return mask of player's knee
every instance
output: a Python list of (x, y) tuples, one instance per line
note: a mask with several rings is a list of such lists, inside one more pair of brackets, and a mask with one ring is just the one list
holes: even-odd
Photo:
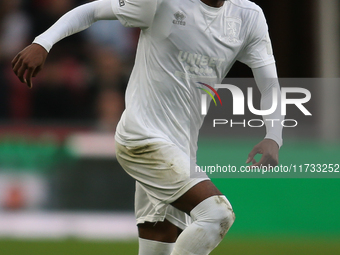
[(224, 195), (219, 196), (213, 196), (205, 200), (198, 205), (191, 211), (191, 215), (193, 219), (199, 222), (204, 223), (202, 222), (208, 223), (209, 227), (211, 231), (217, 234), (222, 238), (223, 238), (233, 224), (235, 220), (235, 215), (231, 206), (231, 205)]
[(225, 196), (214, 196), (214, 201), (216, 205), (211, 207), (211, 211), (210, 216), (211, 214), (211, 220), (217, 223), (217, 230), (222, 239), (231, 227), (235, 220), (235, 215), (231, 206), (231, 205)]

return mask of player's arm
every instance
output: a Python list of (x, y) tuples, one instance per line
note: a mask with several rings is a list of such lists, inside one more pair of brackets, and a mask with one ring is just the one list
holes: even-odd
[(47, 57), (48, 53), (54, 44), (66, 37), (81, 31), (91, 26), (95, 22), (99, 20), (110, 20), (117, 19), (111, 7), (111, 0), (99, 0), (101, 1), (96, 1), (77, 7), (64, 15), (51, 27), (45, 32), (36, 38), (32, 44), (23, 50), (13, 59), (12, 64), (13, 71), (17, 75), (21, 82), (26, 83), (31, 89), (32, 85), (32, 77), (35, 77), (42, 68)]
[[(271, 108), (273, 104), (273, 100), (277, 99), (277, 106), (274, 112), (270, 114), (262, 116), (264, 120), (266, 127), (266, 135), (263, 141), (256, 145), (248, 155), (247, 163), (253, 162), (253, 166), (269, 166), (267, 165), (276, 166), (278, 163), (278, 155), (279, 149), (282, 145), (282, 127), (281, 123), (284, 118), (281, 114), (281, 94), (275, 64), (271, 64), (258, 68), (254, 68), (252, 69), (255, 80), (258, 87), (261, 93), (261, 110), (267, 110)], [(263, 154), (259, 162), (255, 162), (254, 157), (257, 154)]]
[[(283, 118), (280, 111), (281, 106), (280, 101), (281, 98), (274, 57), (271, 42), (265, 17), (261, 9), (258, 7), (256, 16), (252, 16), (250, 24), (251, 28), (245, 41), (246, 45), (244, 49), (238, 57), (238, 60), (249, 66), (252, 70), (258, 87), (261, 93), (261, 109), (266, 110), (271, 108), (273, 95), (272, 92), (275, 87), (277, 89), (278, 105), (275, 112), (264, 117), (267, 132), (264, 140), (257, 144), (249, 154), (246, 162), (248, 163), (252, 162), (253, 166), (262, 166), (267, 165), (276, 166), (278, 163), (278, 153), (279, 149), (282, 144), (282, 130), (281, 121)], [(262, 154), (262, 156), (258, 163), (253, 159), (256, 154)], [(272, 128), (272, 121), (267, 121), (265, 120), (275, 119), (274, 125)]]

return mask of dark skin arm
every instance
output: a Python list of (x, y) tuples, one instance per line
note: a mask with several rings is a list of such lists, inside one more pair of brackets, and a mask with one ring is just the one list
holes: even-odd
[[(252, 151), (249, 153), (248, 158), (245, 164), (252, 163), (251, 167), (270, 166), (277, 166), (279, 162), (279, 155), (278, 157), (279, 147), (278, 145), (274, 140), (270, 139), (265, 139), (253, 147)], [(262, 154), (261, 158), (258, 163), (254, 158), (257, 154)]]
[(42, 69), (48, 54), (48, 53), (43, 47), (38, 44), (31, 44), (16, 55), (12, 62), (12, 68), (14, 72), (21, 82), (27, 84), (30, 89), (33, 85), (32, 81), (32, 77), (35, 77)]

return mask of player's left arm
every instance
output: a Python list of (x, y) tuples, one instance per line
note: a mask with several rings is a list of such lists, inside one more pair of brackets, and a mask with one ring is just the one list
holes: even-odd
[[(246, 46), (239, 55), (237, 60), (247, 65), (251, 68), (258, 87), (261, 93), (261, 109), (264, 110), (270, 109), (272, 105), (273, 92), (276, 88), (276, 95), (278, 100), (276, 110), (271, 114), (263, 116), (267, 132), (265, 138), (252, 149), (248, 156), (247, 163), (252, 163), (252, 166), (276, 166), (278, 163), (278, 153), (282, 143), (282, 130), (281, 121), (283, 120), (283, 116), (281, 116), (281, 95), (277, 75), (274, 56), (270, 38), (268, 30), (268, 26), (263, 12), (260, 7), (257, 7), (257, 14), (249, 17), (249, 25), (251, 28), (245, 41)], [(258, 163), (254, 159), (256, 154), (263, 154)]]
[[(261, 110), (267, 110), (271, 108), (274, 100), (276, 100), (276, 104), (274, 101), (274, 106), (277, 105), (274, 112), (262, 116), (266, 126), (266, 137), (252, 149), (248, 156), (247, 163), (252, 162), (252, 166), (274, 166), (278, 165), (279, 157), (279, 149), (282, 145), (282, 127), (281, 123), (284, 118), (281, 114), (281, 94), (275, 65), (274, 63), (258, 68), (253, 68), (252, 70), (257, 85), (261, 93)], [(256, 154), (263, 154), (259, 162), (256, 162), (254, 158)]]

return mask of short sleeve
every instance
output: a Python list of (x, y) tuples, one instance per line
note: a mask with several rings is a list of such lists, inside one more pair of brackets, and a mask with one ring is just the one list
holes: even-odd
[(259, 9), (258, 14), (257, 21), (253, 23), (253, 26), (249, 33), (245, 48), (244, 49), (239, 56), (237, 60), (247, 65), (251, 68), (257, 68), (271, 64), (276, 62), (275, 61), (273, 54), (272, 46), (268, 31), (268, 28), (265, 17), (261, 9)]
[(113, 11), (119, 20), (124, 26), (129, 27), (138, 27), (142, 29), (146, 29), (152, 24), (157, 7), (157, 0), (111, 0), (111, 4)]

